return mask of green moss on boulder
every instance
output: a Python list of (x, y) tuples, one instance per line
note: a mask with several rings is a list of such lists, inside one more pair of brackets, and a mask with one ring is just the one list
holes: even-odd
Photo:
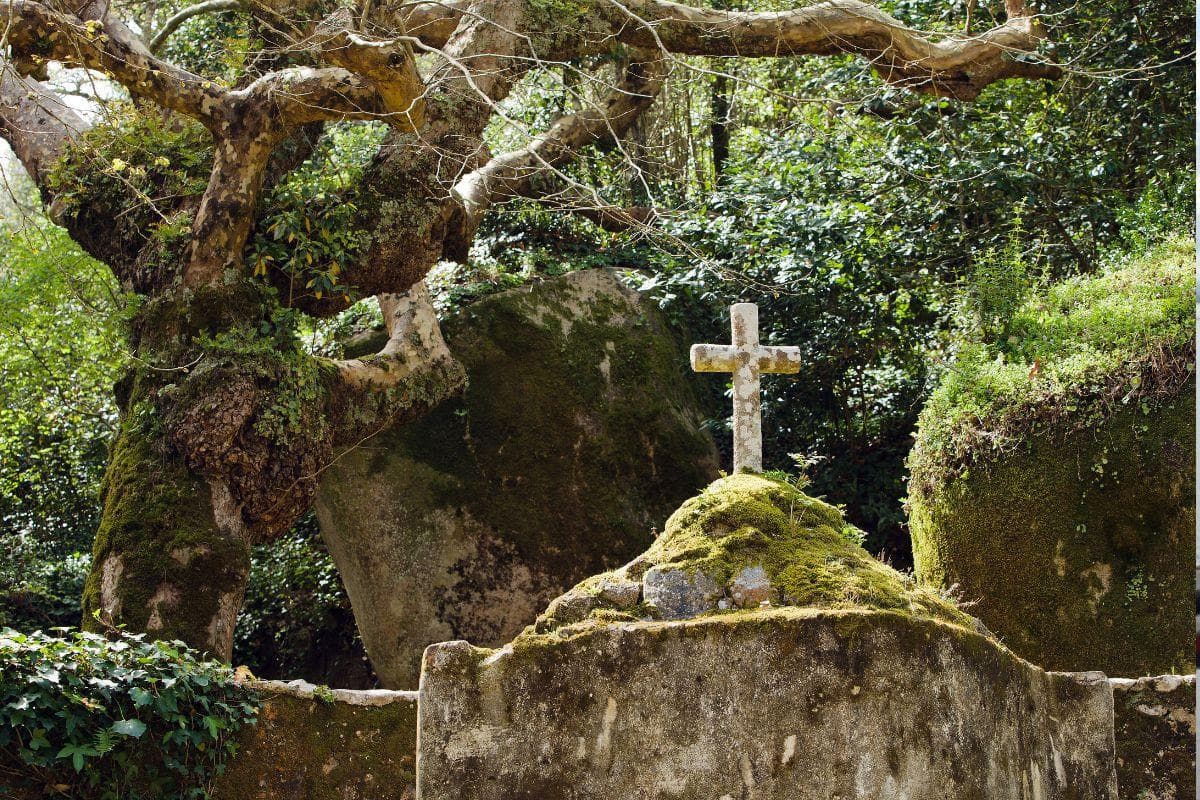
[(1012, 320), (1009, 341), (966, 350), (923, 412), (911, 465), (909, 511), (918, 579), (933, 587), (957, 586), (963, 598), (977, 602), (972, 611), (1019, 654), (1052, 670), (1102, 670), (1113, 675), (1140, 675), (1191, 669), (1193, 644), (1192, 610), (1195, 510), (1194, 247), (1178, 241), (1095, 277), (1071, 279), (1029, 299)]
[(372, 663), (386, 686), (415, 687), (423, 649), (432, 642), (463, 638), (482, 645), (499, 645), (521, 631), (549, 601), (581, 578), (620, 564), (645, 549), (672, 510), (716, 476), (716, 457), (686, 376), (686, 350), (674, 337), (651, 302), (622, 286), (612, 272), (598, 270), (573, 273), (483, 298), (442, 323), (448, 344), (469, 375), (465, 392), (418, 422), (378, 434), (335, 461), (324, 474), (316, 506), (322, 531), (346, 585)]
[(513, 646), (529, 645), (544, 634), (571, 635), (592, 626), (638, 619), (673, 619), (783, 607), (891, 611), (977, 628), (977, 622), (939, 594), (916, 585), (912, 579), (874, 559), (858, 544), (861, 533), (847, 523), (839, 509), (806, 495), (787, 483), (749, 473), (718, 479), (697, 496), (684, 503), (669, 519), (664, 531), (643, 555), (617, 570), (588, 578), (553, 603)]

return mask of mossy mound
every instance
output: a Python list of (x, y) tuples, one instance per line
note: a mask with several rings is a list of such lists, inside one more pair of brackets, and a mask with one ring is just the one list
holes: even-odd
[(918, 579), (935, 588), (957, 585), (962, 598), (978, 603), (971, 609), (1017, 653), (1051, 670), (1102, 670), (1112, 675), (1140, 675), (1190, 669), (1192, 658), (1192, 603), (1195, 518), (1194, 246), (1178, 241), (1095, 277), (1068, 280), (1030, 298), (1012, 319), (1008, 340), (966, 351), (924, 410), (911, 460), (909, 514)]
[(550, 605), (523, 638), (553, 633), (568, 635), (596, 624), (645, 619), (676, 619), (722, 613), (753, 612), (765, 607), (791, 607), (894, 611), (975, 628), (978, 623), (941, 595), (917, 585), (911, 578), (874, 559), (859, 545), (862, 533), (847, 523), (838, 508), (806, 495), (788, 483), (752, 474), (739, 474), (717, 480), (674, 512), (662, 533), (645, 553), (622, 568), (586, 579)]

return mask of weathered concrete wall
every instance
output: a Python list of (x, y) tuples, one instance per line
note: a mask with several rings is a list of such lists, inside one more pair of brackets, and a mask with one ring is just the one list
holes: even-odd
[(940, 798), (959, 800), (1102, 800), (1116, 796), (1112, 693), (1103, 674), (1050, 674), (1012, 654), (952, 603), (866, 555), (839, 511), (783, 482), (749, 474), (720, 479), (681, 506), (648, 551), (618, 570), (587, 579), (559, 598), (520, 637), (496, 652), (459, 641), (433, 645), (426, 651), (420, 687), (418, 788), (422, 800), (587, 799), (680, 797), (710, 800)]
[(644, 549), (671, 510), (717, 475), (713, 442), (700, 431), (700, 418), (686, 375), (686, 350), (672, 338), (652, 304), (622, 286), (610, 272), (587, 270), (483, 299), (444, 324), (447, 342), (468, 371), (469, 383), (463, 399), (446, 404), (421, 422), (373, 438), (332, 464), (324, 476), (316, 508), (322, 531), (344, 580), (371, 661), (385, 687), (412, 688), (418, 679), (421, 651), (432, 642), (463, 638), (487, 646), (511, 640), (550, 600), (581, 578), (621, 563)]
[(242, 731), (238, 752), (214, 786), (213, 800), (410, 800), (415, 796), (416, 692), (329, 690), (299, 681), (288, 684), (267, 680), (253, 685), (266, 698), (257, 724)]
[(425, 800), (722, 798), (802, 800), (906, 798), (1094, 800), (1116, 797), (1111, 692), (1103, 675), (1049, 674), (1007, 652), (985, 636), (945, 623), (889, 612), (772, 609), (674, 622), (643, 622), (597, 626), (569, 638), (489, 652), (458, 642), (433, 645), (426, 653), (421, 685), (418, 796)]
[[(1027, 447), (973, 467), (968, 474), (910, 494), (909, 505), (917, 577), (924, 583), (942, 587), (957, 585), (962, 598), (977, 602), (971, 610), (1016, 653), (1051, 670), (1101, 670), (1110, 675), (1143, 675), (1192, 669), (1194, 636), (1195, 458), (1195, 382), (1185, 391), (1148, 415), (1135, 406), (1119, 411), (1101, 424), (1070, 433), (1051, 429), (1030, 440)], [(909, 486), (922, 487), (928, 478), (915, 469)]]
[(1196, 761), (1195, 675), (1166, 675), (1136, 679), (1113, 679), (1116, 742), (1118, 763), (1117, 770), (1120, 796), (1129, 800), (1190, 800), (1196, 797)]

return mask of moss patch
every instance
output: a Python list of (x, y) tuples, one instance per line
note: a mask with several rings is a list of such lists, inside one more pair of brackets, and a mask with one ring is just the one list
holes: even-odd
[(397, 701), (382, 705), (356, 705), (340, 701), (327, 689), (307, 698), (282, 693), (269, 695), (260, 711), (257, 725), (243, 729), (237, 754), (210, 792), (214, 800), (276, 800), (280, 798), (341, 798), (351, 800), (385, 797), (410, 797), (415, 789), (416, 699)]
[(1194, 458), (1194, 389), (1187, 389), (1172, 403), (1149, 414), (1126, 408), (1093, 429), (1039, 436), (1018, 451), (910, 499), (910, 518), (917, 575), (923, 583), (940, 587), (958, 584), (963, 597), (979, 603), (971, 609), (1017, 653), (1051, 670), (1101, 670), (1120, 677), (1190, 669), (1193, 648)]
[[(665, 529), (645, 553), (621, 569), (587, 579), (554, 603), (523, 636), (535, 636), (554, 632), (573, 633), (562, 629), (585, 620), (589, 624), (617, 622), (628, 617), (604, 598), (604, 587), (615, 582), (641, 580), (651, 567), (677, 569), (691, 575), (704, 575), (719, 587), (726, 587), (745, 568), (760, 568), (772, 586), (771, 605), (831, 609), (886, 610), (973, 627), (976, 623), (951, 602), (870, 556), (857, 542), (857, 532), (835, 507), (806, 495), (786, 482), (746, 473), (719, 479), (698, 495), (684, 503), (669, 519)], [(632, 610), (635, 617), (649, 618), (655, 610), (642, 605)]]
[(1193, 646), (1194, 448), (1194, 243), (1175, 241), (1096, 276), (1065, 281), (1028, 300), (1008, 325), (1006, 341), (967, 348), (922, 413), (919, 434), (909, 464), (912, 471), (908, 504), (917, 573), (922, 582), (939, 587), (958, 585), (964, 598), (979, 604), (972, 610), (1019, 654), (1051, 670), (1102, 670), (1112, 675), (1137, 675), (1191, 668)]
[(103, 614), (104, 623), (125, 625), (132, 631), (149, 631), (154, 638), (182, 640), (191, 646), (219, 656), (210, 640), (209, 625), (218, 614), (222, 596), (232, 592), (240, 595), (249, 567), (249, 542), (222, 532), (215, 521), (208, 486), (182, 464), (181, 459), (156, 446), (137, 407), (123, 422), (103, 484), (104, 509), (93, 550), (93, 568), (86, 581), (83, 599), (84, 628), (101, 628), (92, 615), (102, 608), (101, 587), (108, 580), (112, 585), (111, 597), (116, 600), (115, 615)]
[(1123, 407), (1138, 407), (1147, 412), (1173, 399), (1194, 372), (1195, 280), (1195, 242), (1181, 239), (1169, 242), (1148, 253), (1116, 264), (1102, 274), (1065, 280), (1029, 297), (1005, 323), (1004, 335), (994, 341), (966, 343), (921, 413), (917, 442), (908, 461), (912, 476), (910, 491), (921, 493), (983, 462), (1018, 448), (1032, 436), (1092, 427)]

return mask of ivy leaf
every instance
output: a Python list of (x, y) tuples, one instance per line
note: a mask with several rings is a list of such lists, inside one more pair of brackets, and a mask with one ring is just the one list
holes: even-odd
[(120, 720), (112, 724), (111, 730), (116, 733), (122, 734), (136, 738), (140, 738), (146, 732), (146, 724), (136, 719), (129, 719), (127, 720)]

